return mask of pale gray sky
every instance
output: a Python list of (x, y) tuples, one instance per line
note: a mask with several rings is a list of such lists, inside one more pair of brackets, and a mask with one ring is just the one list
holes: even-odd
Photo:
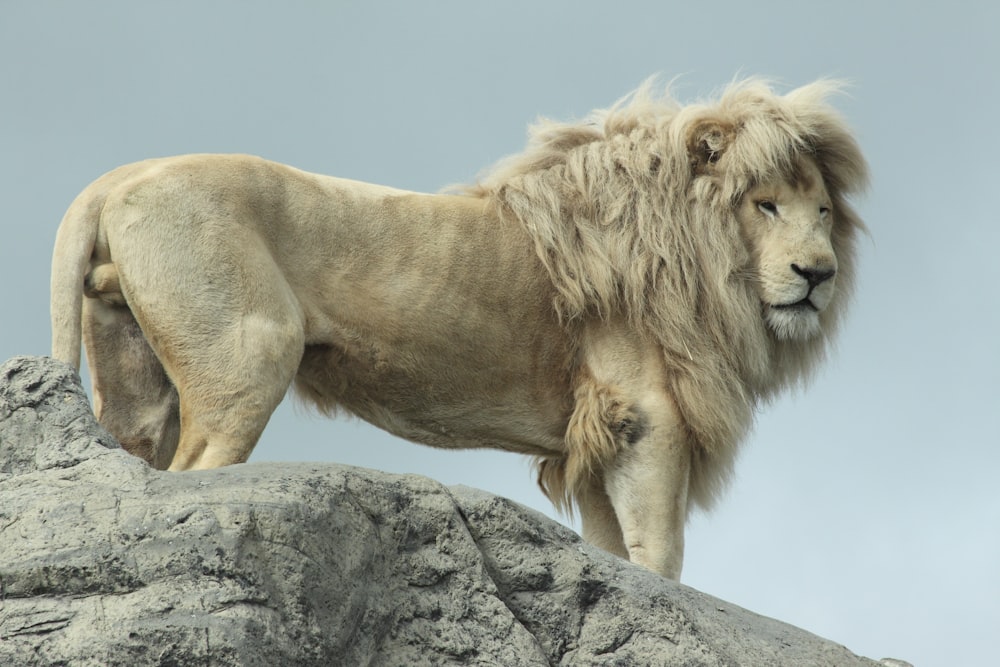
[[(705, 97), (739, 74), (771, 76), (790, 88), (829, 74), (854, 80), (851, 96), (838, 100), (873, 166), (873, 188), (858, 204), (873, 234), (863, 245), (859, 295), (835, 354), (808, 390), (767, 407), (743, 451), (735, 482), (714, 514), (697, 516), (690, 527), (683, 582), (750, 609), (803, 627), (871, 657), (899, 656), (921, 667), (978, 664), (996, 658), (994, 635), (1000, 622), (1000, 300), (993, 285), (1000, 228), (996, 199), (1000, 175), (1000, 4), (992, 1), (907, 4), (874, 0), (759, 2), (336, 2), (184, 1), (180, 2), (0, 0), (0, 279), (10, 300), (0, 330), (0, 358), (49, 351), (48, 274), (54, 232), (67, 205), (88, 182), (119, 164), (154, 156), (211, 151), (253, 153), (315, 171), (423, 191), (470, 180), (488, 164), (523, 147), (526, 125), (539, 115), (568, 119), (608, 105), (652, 74), (680, 78), (674, 90), (683, 100)], [(395, 440), (363, 424), (310, 417), (286, 404), (276, 414), (251, 460), (329, 461), (421, 474), (502, 494), (553, 515), (522, 457), (499, 452), (443, 452)]]

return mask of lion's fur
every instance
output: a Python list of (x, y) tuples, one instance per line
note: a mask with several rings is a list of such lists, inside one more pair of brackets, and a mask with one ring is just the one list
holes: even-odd
[[(682, 107), (668, 97), (656, 98), (650, 82), (614, 106), (580, 123), (541, 122), (532, 129), (528, 150), (501, 163), (467, 191), (490, 200), (500, 215), (520, 220), (531, 233), (539, 255), (559, 292), (554, 306), (565, 321), (620, 313), (662, 346), (673, 392), (699, 446), (690, 489), (695, 502), (708, 507), (730, 474), (737, 446), (750, 426), (756, 402), (806, 378), (822, 357), (847, 303), (854, 276), (854, 238), (864, 225), (845, 199), (867, 185), (867, 166), (849, 129), (825, 101), (842, 86), (836, 81), (820, 81), (778, 97), (762, 80), (748, 80), (731, 85), (717, 102)], [(792, 178), (800, 155), (811, 156), (819, 165), (838, 214), (832, 242), (839, 262), (837, 302), (822, 313), (823, 335), (806, 341), (779, 341), (762, 326), (759, 305), (747, 276), (748, 252), (734, 216), (734, 205), (752, 184), (777, 178)], [(570, 439), (567, 460), (540, 460), (540, 480), (549, 495), (568, 504), (584, 470), (599, 469), (615, 456), (611, 437)], [(698, 153), (721, 154), (716, 164), (698, 165)], [(594, 395), (595, 413), (606, 411), (606, 397)]]
[[(680, 574), (684, 521), (691, 503), (709, 506), (727, 478), (758, 403), (805, 379), (821, 359), (840, 320), (853, 280), (855, 236), (864, 227), (845, 199), (866, 184), (866, 163), (844, 123), (825, 102), (838, 84), (822, 80), (779, 97), (761, 80), (733, 83), (717, 101), (683, 107), (648, 84), (610, 108), (578, 123), (542, 122), (532, 129), (529, 146), (456, 194), (429, 195), (312, 174), (249, 156), (182, 156), (126, 165), (95, 181), (70, 207), (57, 236), (52, 281), (53, 356), (78, 365), (81, 334), (86, 342), (98, 417), (129, 449), (157, 466), (180, 470), (245, 461), (288, 385), (325, 412), (341, 407), (402, 437), (442, 447), (493, 447), (535, 455), (542, 489), (563, 510), (579, 503), (585, 538), (675, 578)], [(778, 234), (753, 196), (772, 187), (796, 207)], [(772, 264), (797, 291), (806, 279), (796, 261), (812, 271), (806, 296), (764, 301)], [(774, 246), (798, 234), (804, 241), (766, 266), (758, 236), (768, 236)]]

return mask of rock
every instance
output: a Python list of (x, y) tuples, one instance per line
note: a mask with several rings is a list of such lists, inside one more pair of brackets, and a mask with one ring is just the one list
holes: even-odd
[(122, 450), (94, 420), (74, 370), (52, 359), (19, 357), (0, 367), (0, 665), (837, 665), (878, 665), (836, 644), (674, 583), (587, 545), (570, 530), (518, 504), (468, 487), (445, 487), (424, 477), (390, 474), (331, 464), (246, 464), (210, 471), (177, 474), (155, 471)]

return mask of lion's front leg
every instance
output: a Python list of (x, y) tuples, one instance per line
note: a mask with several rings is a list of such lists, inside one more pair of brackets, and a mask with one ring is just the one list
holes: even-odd
[(604, 486), (620, 525), (622, 537), (630, 561), (644, 566), (674, 580), (679, 580), (683, 563), (684, 528), (688, 512), (688, 492), (691, 463), (690, 444), (678, 412), (672, 401), (668, 399), (644, 408), (649, 427), (639, 439), (621, 449), (614, 463), (605, 470)]
[(588, 543), (628, 560), (629, 554), (625, 546), (621, 528), (610, 499), (605, 490), (603, 480), (592, 476), (582, 484), (578, 491), (575, 499), (580, 511), (582, 536)]
[(673, 579), (679, 579), (683, 560), (684, 526), (688, 512), (688, 494), (692, 460), (690, 438), (679, 409), (666, 387), (662, 351), (646, 338), (634, 335), (625, 322), (611, 321), (594, 324), (583, 337), (581, 366), (575, 380), (575, 407), (567, 428), (566, 481), (580, 507), (585, 540)]

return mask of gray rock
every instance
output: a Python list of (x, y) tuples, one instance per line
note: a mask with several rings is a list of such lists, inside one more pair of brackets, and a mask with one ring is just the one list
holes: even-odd
[(390, 474), (330, 464), (245, 464), (212, 471), (175, 474), (156, 471), (124, 452), (94, 420), (74, 370), (50, 359), (19, 357), (0, 367), (0, 665), (721, 665), (878, 665), (834, 643), (679, 585), (586, 545), (573, 532), (518, 504), (471, 488), (443, 486), (424, 477)]

